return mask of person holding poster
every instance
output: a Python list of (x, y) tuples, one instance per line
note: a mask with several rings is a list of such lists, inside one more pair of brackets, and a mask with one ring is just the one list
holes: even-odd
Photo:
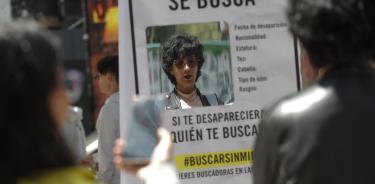
[(291, 30), (299, 39), (305, 48), (312, 65), (318, 68), (318, 82), (301, 93), (283, 100), (271, 109), (260, 124), (260, 131), (255, 148), (256, 152), (254, 163), (254, 184), (274, 184), (298, 183), (311, 184), (350, 184), (354, 183), (369, 184), (375, 183), (375, 178), (373, 172), (375, 168), (375, 147), (371, 146), (375, 137), (374, 131), (375, 127), (375, 69), (374, 56), (375, 40), (375, 2), (370, 0), (342, 0), (338, 1), (328, 0), (323, 1), (309, 0), (290, 0), (288, 14)]
[(189, 35), (185, 34), (186, 35), (174, 35), (165, 42), (162, 47), (162, 66), (163, 70), (166, 74), (171, 82), (175, 85), (175, 89), (166, 96), (166, 109), (185, 109), (195, 107), (217, 105), (223, 104), (217, 98), (216, 94), (202, 95), (195, 84), (200, 75), (200, 70), (204, 62), (203, 51), (203, 47), (196, 36)]

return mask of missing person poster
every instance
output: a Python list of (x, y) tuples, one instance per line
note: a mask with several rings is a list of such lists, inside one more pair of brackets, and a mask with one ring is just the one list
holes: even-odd
[(254, 142), (258, 132), (258, 124), (263, 114), (263, 109), (282, 97), (299, 90), (298, 64), (295, 41), (288, 31), (288, 25), (285, 15), (286, 0), (128, 0), (120, 3), (120, 94), (121, 123), (124, 127), (129, 114), (127, 105), (134, 94), (145, 95), (165, 95), (165, 105), (161, 117), (161, 125), (166, 127), (171, 131), (174, 147), (174, 159), (181, 183), (251, 183)]
[(162, 125), (170, 129), (173, 146), (174, 161), (178, 172), (178, 178), (181, 183), (237, 183), (251, 183), (252, 171), (252, 164), (254, 153), (253, 147), (258, 131), (258, 121), (262, 118), (263, 110), (258, 106), (250, 104), (242, 106), (235, 105), (231, 106), (221, 106), (213, 108), (212, 107), (204, 109), (201, 107), (194, 108), (179, 112), (166, 110), (162, 112)]

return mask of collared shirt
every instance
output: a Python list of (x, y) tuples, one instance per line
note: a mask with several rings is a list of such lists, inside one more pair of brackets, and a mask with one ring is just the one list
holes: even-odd
[(197, 94), (197, 90), (194, 90), (192, 93), (188, 94), (182, 92), (176, 89), (177, 92), (180, 97), (181, 110), (182, 109), (188, 109), (194, 107), (199, 107), (203, 106), (200, 96)]
[(99, 136), (98, 141), (98, 150), (99, 170), (97, 174), (99, 180), (105, 184), (120, 184), (120, 171), (117, 170), (113, 162), (113, 149), (115, 140), (118, 138), (120, 133), (119, 128), (119, 94), (118, 92), (111, 95), (106, 101), (104, 105), (101, 109), (97, 120), (96, 127)]

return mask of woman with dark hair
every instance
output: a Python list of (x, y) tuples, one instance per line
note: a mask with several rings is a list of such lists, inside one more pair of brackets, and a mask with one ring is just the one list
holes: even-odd
[(74, 159), (61, 137), (59, 129), (64, 121), (68, 106), (68, 99), (64, 85), (62, 68), (59, 63), (58, 42), (50, 33), (29, 22), (21, 22), (17, 23), (6, 23), (0, 26), (0, 90), (0, 95), (2, 98), (0, 105), (0, 127), (1, 153), (3, 158), (0, 170), (2, 176), (1, 183), (82, 183), (93, 183), (93, 175), (81, 168), (74, 167)]
[(98, 76), (97, 74), (98, 85), (101, 93), (102, 93), (109, 97), (106, 99), (105, 103), (100, 110), (97, 120), (96, 125), (96, 129), (98, 133), (98, 168), (97, 176), (98, 180), (106, 184), (120, 184), (120, 172), (116, 170), (115, 166), (113, 162), (113, 156), (112, 151), (115, 140), (120, 137), (119, 108), (119, 59), (117, 55), (114, 56), (107, 56), (103, 58), (98, 62), (97, 66)]
[(162, 46), (162, 66), (163, 70), (166, 74), (171, 82), (175, 85), (175, 89), (166, 96), (166, 109), (184, 109), (193, 107), (217, 105), (221, 104), (215, 94), (207, 95), (202, 95), (195, 84), (201, 74), (200, 70), (204, 62), (203, 51), (203, 47), (196, 36), (188, 35), (174, 35), (165, 42)]

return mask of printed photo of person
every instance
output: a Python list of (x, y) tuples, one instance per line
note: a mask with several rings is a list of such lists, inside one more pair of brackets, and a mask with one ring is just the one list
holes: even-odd
[(196, 107), (223, 105), (230, 104), (234, 102), (230, 52), (228, 26), (225, 22), (211, 22), (207, 23), (187, 24), (149, 27), (146, 31), (149, 71), (151, 83), (151, 94), (163, 94), (166, 98), (166, 109), (186, 109)]
[(162, 45), (162, 66), (163, 70), (175, 87), (167, 96), (166, 107), (168, 109), (185, 109), (195, 107), (217, 105), (222, 105), (222, 104), (217, 97), (216, 94), (203, 95), (196, 86), (196, 82), (201, 74), (200, 71), (205, 60), (203, 56), (203, 47), (196, 36), (189, 35), (185, 34), (186, 35), (174, 35)]

